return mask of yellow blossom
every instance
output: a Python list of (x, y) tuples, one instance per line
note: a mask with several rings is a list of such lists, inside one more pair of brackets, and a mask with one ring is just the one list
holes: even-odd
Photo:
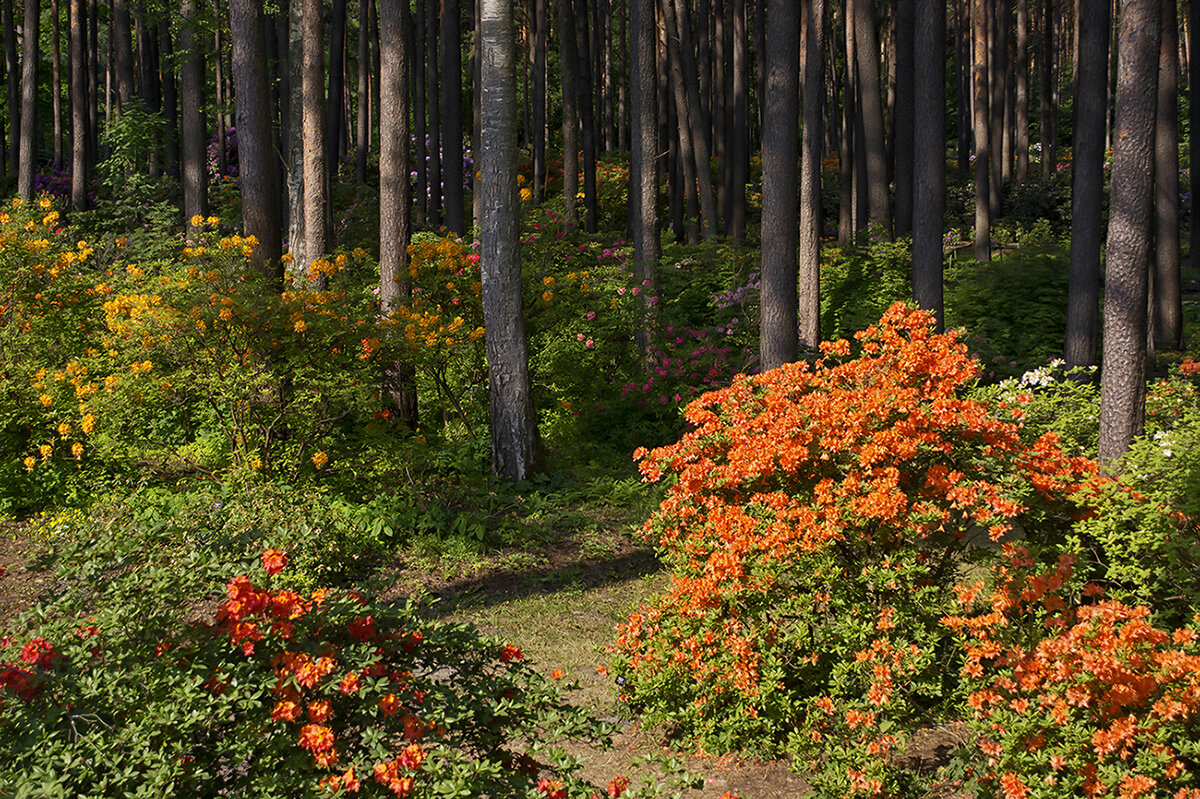
[(85, 434), (91, 434), (95, 428), (96, 420), (95, 414), (90, 413), (85, 414), (81, 423), (81, 428)]
[(258, 458), (254, 458), (250, 464), (253, 469), (258, 470), (262, 468), (262, 461)]
[(48, 444), (43, 444), (39, 446), (39, 451), (43, 460), (48, 459), (52, 453), (53, 449), (52, 445)]
[(327, 464), (329, 459), (326, 453), (322, 451), (318, 451), (312, 455), (312, 462), (317, 469), (321, 469)]
[(553, 286), (555, 282), (555, 277), (548, 275), (542, 281), (544, 285), (548, 287)]
[(32, 471), (36, 464), (36, 458), (32, 456), (27, 456), (23, 462), (25, 467), (27, 471)]
[(206, 221), (208, 225), (215, 228), (219, 223), (218, 217), (214, 216), (209, 216)]
[(83, 452), (83, 445), (79, 442), (74, 442), (71, 447), (72, 454), (76, 459), (80, 458)]
[(526, 187), (520, 189), (519, 195), (521, 201), (526, 202), (530, 201), (533, 195), (531, 189)]
[(50, 210), (52, 207), (52, 200), (48, 197), (44, 197), (39, 200), (38, 205), (42, 210)]
[(553, 299), (553, 292), (547, 291), (542, 294), (542, 300), (547, 303), (550, 303)]
[(306, 322), (302, 319), (295, 321), (293, 326), (295, 332), (299, 333), (303, 333), (307, 328)]
[(40, 401), (44, 406), (48, 407), (53, 404), (53, 399), (50, 395), (46, 394), (42, 394), (40, 397)]
[(64, 422), (58, 425), (57, 429), (60, 436), (64, 438), (70, 435), (71, 431), (71, 427), (68, 423)]

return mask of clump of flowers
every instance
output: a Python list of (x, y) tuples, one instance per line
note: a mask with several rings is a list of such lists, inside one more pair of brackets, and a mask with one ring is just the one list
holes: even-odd
[(1075, 569), (1073, 557), (1063, 554), (1054, 565), (1041, 565), (1024, 546), (1008, 545), (1005, 561), (996, 567), (993, 589), (984, 592), (979, 585), (958, 587), (962, 615), (948, 616), (943, 622), (958, 633), (968, 658), (961, 668), (969, 691), (965, 714), (974, 739), (961, 753), (976, 792), (1000, 791), (1004, 796), (1149, 796), (1200, 797), (1196, 771), (1196, 742), (1200, 737), (1200, 618), (1174, 630), (1153, 624), (1149, 607), (1101, 598), (1104, 590), (1090, 583), (1080, 592), (1094, 604), (1079, 604), (1070, 589)]
[[(533, 796), (539, 780), (579, 792), (584, 786), (565, 755), (545, 746), (545, 742), (576, 736), (601, 740), (608, 729), (587, 713), (564, 704), (556, 683), (540, 676), (515, 647), (482, 637), (469, 626), (426, 621), (417, 602), (382, 603), (353, 591), (324, 589), (301, 592), (287, 587), (286, 555), (269, 548), (250, 572), (230, 580), (213, 617), (187, 622), (177, 590), (196, 587), (196, 569), (143, 567), (136, 578), (123, 575), (106, 588), (107, 599), (82, 619), (67, 615), (0, 642), (0, 783), (20, 791), (31, 786), (68, 795), (211, 795), (215, 792), (262, 797), (358, 794), (366, 796), (432, 797), (454, 784), (456, 795)], [(138, 625), (127, 624), (128, 601), (140, 589)]]
[(671, 588), (656, 604), (637, 610), (622, 627), (615, 647), (626, 682), (622, 694), (634, 709), (682, 736), (695, 736), (707, 747), (788, 751), (813, 772), (813, 784), (832, 796), (894, 789), (908, 777), (895, 765), (913, 726), (951, 716), (957, 683), (951, 632), (941, 624), (958, 570), (968, 561), (992, 557), (989, 547), (968, 547), (967, 540), (998, 542), (1016, 531), (1062, 533), (1073, 517), (1069, 493), (1096, 469), (1090, 460), (1065, 457), (1052, 434), (1024, 444), (1020, 431), (1026, 397), (992, 408), (963, 396), (979, 372), (956, 333), (935, 334), (931, 315), (895, 304), (879, 323), (856, 335), (858, 355), (846, 340), (824, 343), (816, 363), (793, 363), (702, 396), (685, 409), (692, 429), (674, 445), (635, 453), (645, 480), (672, 479), (667, 497), (643, 529), (673, 572)]

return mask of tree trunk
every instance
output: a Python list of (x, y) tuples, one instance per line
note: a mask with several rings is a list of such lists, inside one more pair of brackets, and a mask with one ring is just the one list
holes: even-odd
[[(138, 45), (137, 56), (139, 90), (138, 94), (144, 110), (153, 113), (161, 112), (161, 94), (158, 74), (157, 25), (151, 22), (146, 9), (142, 7), (136, 17), (135, 28)], [(144, 154), (147, 166), (147, 173), (152, 179), (162, 175), (159, 157), (159, 133), (155, 129), (152, 133), (149, 151)]]
[[(175, 62), (169, 23), (164, 17), (158, 21), (159, 37), (159, 48), (162, 64), (162, 102), (165, 126), (164, 137), (165, 172), (174, 179), (179, 179), (179, 112), (178, 95), (175, 76)], [(276, 158), (277, 166), (280, 159)]]
[(784, 2), (770, 5), (764, 64), (767, 91), (764, 95), (761, 280), (761, 313), (760, 359), (764, 372), (796, 360), (798, 353), (797, 330), (797, 229), (798, 72), (799, 10), (796, 3)]
[(63, 137), (61, 104), (62, 89), (60, 33), (60, 20), (58, 0), (50, 0), (51, 46), (51, 81), (52, 135), (53, 162), (56, 168), (60, 168), (64, 165), (63, 146)]
[(1007, 48), (1003, 43), (1003, 21), (1006, 10), (1004, 0), (986, 0), (987, 39), (989, 135), (989, 173), (988, 195), (990, 218), (995, 219), (1002, 215), (1004, 101), (1004, 91), (1007, 55)]
[(181, 73), (182, 183), (185, 221), (197, 216), (208, 217), (207, 184), (207, 138), (203, 110), (205, 83), (204, 74), (203, 49), (198, 46), (197, 33), (197, 0), (181, 0), (180, 11), (181, 25), (180, 29)]
[(1057, 106), (1055, 102), (1055, 87), (1057, 83), (1053, 4), (1053, 0), (1043, 0), (1043, 43), (1040, 61), (1041, 76), (1040, 113), (1041, 175), (1046, 179), (1051, 178), (1055, 172), (1057, 160)]
[(250, 266), (267, 280), (273, 288), (282, 289), (280, 197), (271, 141), (271, 119), (266, 67), (264, 30), (261, 4), (250, 0), (229, 0), (233, 75), (236, 88), (236, 98), (240, 184), (242, 189), (244, 235), (255, 237), (258, 242), (250, 260)]
[(801, 148), (799, 247), (798, 264), (799, 274), (798, 331), (803, 344), (814, 348), (820, 341), (819, 265), (820, 259), (822, 207), (822, 147), (824, 139), (822, 97), (824, 86), (823, 52), (824, 48), (825, 0), (806, 0), (803, 5), (803, 104), (804, 124)]
[(1146, 379), (1147, 307), (1147, 281), (1152, 209), (1155, 126), (1161, 22), (1161, 4), (1155, 0), (1121, 0), (1118, 51), (1119, 62), (1114, 119), (1114, 147), (1106, 263), (1099, 447), (1099, 460), (1110, 464), (1124, 454), (1143, 428)]
[(1016, 32), (1014, 74), (1016, 84), (1015, 129), (1016, 169), (1015, 176), (1018, 183), (1028, 180), (1029, 158), (1029, 76), (1028, 43), (1029, 29), (1028, 0), (1016, 0)]
[(577, 101), (579, 91), (577, 73), (578, 54), (569, 0), (557, 0), (556, 20), (560, 47), (560, 63), (562, 83), (562, 131), (563, 149), (562, 158), (563, 182), (564, 222), (569, 226), (577, 223), (576, 197), (579, 185), (578, 166), (578, 143), (579, 135)]
[(884, 127), (879, 71), (879, 47), (875, 29), (874, 6), (871, 0), (855, 1), (855, 15), (856, 54), (862, 127), (865, 135), (863, 143), (867, 162), (866, 173), (870, 222), (880, 227), (884, 236), (890, 240), (892, 233), (892, 220), (886, 150), (883, 137)]
[(1068, 366), (1090, 366), (1095, 364), (1098, 340), (1101, 249), (1103, 230), (1102, 214), (1108, 44), (1109, 40), (1109, 0), (1079, 0), (1079, 52), (1081, 56), (1074, 102), (1072, 221), (1066, 336), (1064, 355)]
[(87, 157), (87, 97), (85, 43), (86, 35), (85, 0), (69, 0), (68, 12), (69, 18), (70, 97), (72, 155), (71, 208), (76, 211), (85, 210), (88, 204), (87, 191), (88, 164)]
[(939, 331), (944, 325), (943, 290), (943, 218), (945, 198), (945, 19), (939, 0), (916, 0), (914, 43), (915, 60), (914, 69), (914, 165), (912, 270), (913, 298), (917, 306), (935, 313)]
[(19, 168), (20, 114), (20, 63), (18, 59), (16, 41), (16, 30), (13, 7), (13, 0), (3, 0), (3, 15), (7, 98), (9, 146), (7, 157), (7, 170), (15, 175)]
[(291, 0), (288, 11), (288, 42), (286, 47), (288, 54), (288, 86), (287, 116), (284, 122), (286, 177), (286, 206), (288, 252), (292, 257), (293, 269), (309, 262), (305, 252), (304, 195), (304, 124), (303, 80), (304, 71), (303, 0)]
[(973, 109), (975, 148), (975, 233), (974, 256), (976, 261), (990, 261), (990, 228), (991, 212), (989, 187), (991, 180), (988, 99), (988, 60), (987, 43), (988, 9), (986, 0), (973, 0), (973, 34), (974, 38), (973, 57)]
[(17, 188), (18, 196), (25, 201), (32, 201), (36, 154), (35, 139), (37, 115), (37, 74), (40, 9), (39, 0), (25, 0), (22, 42), (22, 89), (19, 162)]
[[(650, 328), (656, 308), (651, 299), (659, 296), (657, 268), (660, 251), (657, 210), (657, 97), (654, 46), (655, 17), (654, 0), (629, 0), (631, 135), (630, 188), (629, 193), (630, 205), (629, 216), (633, 242), (635, 275), (644, 288), (646, 319), (640, 329)], [(648, 342), (643, 340), (638, 342), (643, 352)]]
[(99, 77), (100, 73), (99, 60), (98, 14), (97, 0), (88, 0), (88, 67), (87, 76), (88, 96), (88, 162), (93, 168), (100, 158), (99, 140)]
[[(1188, 67), (1189, 87), (1198, 87), (1198, 92), (1189, 94), (1189, 127), (1188, 136), (1190, 153), (1200, 152), (1200, 140), (1196, 137), (1200, 130), (1200, 53), (1197, 53), (1198, 35), (1200, 28), (1200, 0), (1188, 0), (1188, 24), (1189, 62)], [(1190, 216), (1190, 230), (1189, 243), (1194, 242), (1200, 245), (1200, 190), (1200, 168), (1191, 168), (1189, 172), (1192, 209)], [(1190, 262), (1200, 264), (1200, 251), (1194, 256), (1189, 255)], [(1198, 102), (1190, 102), (1193, 98)]]
[(518, 217), (519, 203), (516, 175), (516, 94), (511, 13), (509, 0), (479, 0), (481, 20), (482, 98), (481, 109), (482, 137), (480, 157), (482, 173), (481, 268), (489, 385), (493, 474), (506, 481), (526, 480), (543, 470), (541, 446), (533, 402), (522, 304)]
[(1001, 175), (1003, 183), (1008, 183), (1013, 178), (1015, 159), (1015, 83), (1013, 72), (1015, 53), (1015, 44), (1012, 0), (1002, 0), (999, 5), (1000, 35), (999, 46), (1003, 54), (1003, 69), (999, 89), (1002, 99), (1002, 126)]
[(971, 161), (973, 130), (972, 101), (973, 73), (972, 26), (971, 22), (972, 0), (954, 0), (955, 43), (957, 66), (956, 72), (958, 121), (957, 132), (957, 162), (959, 174), (966, 176), (971, 171)]
[(727, 147), (730, 164), (730, 193), (727, 234), (737, 243), (741, 243), (745, 235), (746, 219), (746, 204), (745, 187), (748, 181), (749, 161), (749, 124), (748, 73), (746, 51), (747, 40), (746, 17), (746, 0), (726, 0), (732, 5), (731, 22), (730, 55), (732, 79), (731, 88), (731, 100), (727, 105), (730, 115), (725, 126), (730, 143)]
[(444, 201), (445, 224), (449, 230), (460, 235), (466, 232), (464, 213), (464, 200), (462, 86), (462, 71), (460, 38), (461, 12), (458, 0), (442, 0), (441, 29), (441, 105)]
[[(329, 150), (326, 137), (329, 133), (328, 121), (333, 117), (327, 114), (324, 70), (323, 15), (322, 0), (301, 0), (303, 7), (303, 50), (302, 105), (304, 253), (303, 260), (295, 262), (302, 273), (307, 273), (313, 263), (328, 253), (328, 168), (326, 162)], [(332, 98), (331, 105), (336, 105), (336, 98)], [(318, 281), (322, 286), (324, 282), (319, 276)]]
[(595, 85), (589, 50), (588, 0), (571, 0), (574, 6), (574, 17), (579, 69), (577, 76), (578, 83), (581, 141), (583, 157), (582, 165), (585, 213), (583, 223), (584, 230), (594, 234), (598, 228), (598, 209), (596, 180), (597, 134), (595, 99)]
[(360, 0), (358, 43), (358, 61), (357, 84), (358, 102), (356, 119), (355, 178), (358, 186), (364, 186), (367, 181), (367, 162), (371, 139), (369, 108), (371, 93), (369, 83), (370, 68), (369, 1)]
[[(328, 46), (328, 92), (322, 82), (323, 107), (325, 132), (323, 138), (325, 149), (324, 162), (326, 194), (328, 198), (328, 188), (335, 179), (338, 173), (340, 145), (345, 133), (344, 118), (346, 11), (346, 0), (332, 0)], [(318, 12), (318, 24), (323, 24), (323, 1)], [(318, 57), (324, 62), (325, 53), (323, 47)], [(330, 235), (327, 228), (326, 239)]]
[(1184, 345), (1181, 292), (1179, 211), (1178, 70), (1178, 22), (1175, 2), (1165, 2), (1162, 6), (1162, 27), (1158, 81), (1155, 166), (1156, 198), (1155, 204), (1156, 228), (1153, 285), (1153, 337), (1156, 349), (1179, 350)]
[(701, 95), (698, 75), (700, 74), (691, 37), (691, 25), (688, 12), (687, 0), (674, 0), (674, 29), (676, 33), (686, 101), (686, 124), (682, 117), (680, 122), (681, 130), (685, 123), (691, 130), (693, 155), (695, 159), (698, 199), (700, 207), (702, 236), (706, 242), (714, 241), (719, 231), (711, 172), (710, 144), (711, 124), (706, 118), (704, 101)]
[(115, 63), (115, 75), (117, 87), (117, 108), (119, 113), (129, 108), (134, 96), (134, 73), (131, 29), (129, 15), (125, 0), (112, 0), (112, 13), (113, 59)]
[[(379, 0), (381, 17), (379, 26), (380, 146), (380, 305), (382, 315), (387, 319), (410, 295), (407, 246), (411, 236), (409, 175), (410, 169), (408, 124), (409, 115), (406, 75), (407, 66), (406, 27), (409, 20), (401, 5), (406, 0)], [(417, 396), (414, 371), (410, 364), (398, 362), (389, 366), (385, 378), (385, 388), (400, 418), (414, 431), (417, 423)], [(360, 70), (368, 69), (368, 62), (360, 57)]]
[(856, 147), (854, 139), (855, 124), (857, 116), (854, 87), (855, 81), (853, 19), (853, 0), (846, 0), (842, 13), (844, 52), (844, 78), (842, 85), (841, 135), (839, 141), (839, 216), (838, 239), (840, 249), (850, 249), (854, 244), (855, 237), (854, 186), (854, 155)]
[(440, 100), (439, 50), (437, 16), (438, 0), (423, 0), (426, 4), (426, 86), (425, 96), (428, 115), (427, 137), (428, 189), (427, 225), (435, 229), (442, 224), (442, 202), (443, 194), (442, 161), (443, 150)]
[(430, 191), (428, 167), (428, 129), (426, 125), (427, 104), (425, 100), (426, 88), (426, 17), (421, 4), (422, 0), (418, 0), (413, 15), (414, 41), (412, 65), (413, 81), (413, 112), (415, 145), (416, 177), (415, 189), (418, 224), (426, 223), (428, 211), (428, 200)]
[(547, 16), (546, 0), (534, 0), (534, 20), (536, 27), (534, 37), (533, 93), (532, 127), (533, 184), (532, 189), (535, 202), (540, 203), (545, 199), (546, 189), (546, 149), (547, 127), (546, 121), (547, 105), (546, 81), (547, 65), (547, 37), (549, 22)]
[[(225, 70), (222, 34), (222, 26), (217, 25), (214, 32), (215, 57), (214, 61), (217, 141), (218, 151), (218, 175), (224, 176), (229, 174), (227, 159), (227, 146), (226, 139), (228, 127), (226, 113), (226, 108), (229, 102), (224, 75)], [(293, 6), (298, 8), (298, 0)], [(294, 85), (299, 86), (298, 80)], [(300, 63), (298, 58), (295, 63)]]
[(686, 207), (685, 221), (687, 243), (692, 244), (699, 243), (700, 231), (697, 221), (698, 208), (696, 167), (699, 160), (695, 157), (692, 128), (688, 121), (687, 98), (676, 30), (673, 0), (662, 0), (661, 5), (668, 51), (667, 56), (669, 77), (674, 110), (675, 127), (679, 161), (678, 169), (681, 179), (684, 203)]
[[(914, 132), (914, 64), (916, 52), (914, 46), (915, 25), (914, 6), (915, 0), (897, 0), (895, 8), (895, 47), (896, 79), (895, 119), (893, 136), (895, 205), (895, 233), (898, 238), (908, 235), (912, 229), (913, 208), (914, 154), (913, 144)], [(944, 16), (944, 9), (938, 12)]]

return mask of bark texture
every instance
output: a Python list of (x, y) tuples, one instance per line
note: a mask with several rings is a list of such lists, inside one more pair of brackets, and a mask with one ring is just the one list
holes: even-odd
[(1106, 264), (1103, 356), (1102, 360), (1099, 456), (1102, 462), (1111, 463), (1121, 456), (1143, 429), (1146, 374), (1147, 281), (1153, 193), (1153, 163), (1160, 29), (1160, 3), (1155, 0), (1120, 0), (1119, 57), (1114, 124), (1114, 148)]
[(797, 329), (797, 176), (796, 167), (798, 144), (798, 49), (799, 8), (793, 2), (771, 4), (766, 34), (766, 91), (764, 101), (761, 280), (761, 323), (760, 356), (763, 370), (770, 370), (796, 359), (798, 352)]
[(1109, 0), (1079, 0), (1080, 20), (1079, 33), (1081, 58), (1074, 104), (1074, 154), (1072, 200), (1072, 222), (1066, 336), (1064, 356), (1069, 367), (1095, 365), (1099, 319), (1100, 265), (1102, 237), (1102, 217), (1108, 44), (1109, 40)]
[(941, 331), (944, 321), (943, 294), (943, 220), (945, 196), (945, 18), (940, 0), (916, 0), (914, 40), (915, 57), (914, 72), (914, 163), (912, 277), (914, 302), (921, 308), (932, 311), (937, 317), (937, 327)]
[(236, 88), (236, 103), (240, 181), (242, 189), (244, 235), (255, 237), (258, 242), (249, 265), (277, 288), (282, 288), (280, 194), (274, 161), (275, 155), (271, 140), (271, 109), (267, 79), (263, 17), (261, 4), (250, 0), (231, 0), (229, 4), (233, 75)]
[(508, 0), (480, 0), (481, 109), (482, 145), (480, 154), (482, 177), (481, 271), (488, 368), (493, 473), (502, 480), (513, 481), (528, 479), (542, 470), (542, 455), (533, 402), (521, 294), (518, 215), (519, 203), (516, 167), (516, 85), (511, 10)]

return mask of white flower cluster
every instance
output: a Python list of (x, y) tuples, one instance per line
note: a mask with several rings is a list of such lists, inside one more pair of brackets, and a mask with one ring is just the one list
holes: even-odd
[(1173, 454), (1171, 436), (1169, 431), (1159, 430), (1154, 435), (1154, 441), (1161, 449), (1164, 457), (1171, 458)]
[(1040, 367), (1037, 369), (1025, 372), (1021, 377), (1019, 381), (1020, 386), (1029, 388), (1038, 387), (1047, 387), (1056, 382), (1054, 372), (1065, 364), (1064, 359), (1054, 359), (1046, 366)]

